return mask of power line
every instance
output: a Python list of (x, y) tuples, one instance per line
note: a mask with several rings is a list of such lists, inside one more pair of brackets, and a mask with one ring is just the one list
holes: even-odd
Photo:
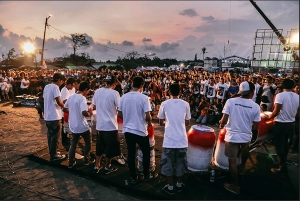
[(51, 25), (48, 24), (48, 26), (49, 26), (58, 31), (65, 34), (70, 35), (72, 35), (68, 33), (60, 30), (56, 28)]

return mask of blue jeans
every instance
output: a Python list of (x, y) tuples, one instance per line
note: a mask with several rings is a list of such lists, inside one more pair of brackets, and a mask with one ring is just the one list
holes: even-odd
[(50, 160), (52, 160), (54, 156), (55, 156), (57, 152), (57, 148), (59, 143), (58, 139), (60, 138), (61, 120), (56, 120), (52, 121), (45, 121), (46, 125), (48, 129), (47, 135), (48, 143), (49, 152), (50, 156)]
[(69, 151), (69, 165), (72, 165), (74, 161), (76, 148), (79, 140), (80, 139), (80, 135), (84, 140), (85, 144), (84, 153), (84, 162), (88, 163), (87, 162), (90, 160), (90, 153), (89, 155), (91, 148), (92, 140), (91, 136), (91, 132), (89, 130), (83, 133), (72, 133), (72, 138), (71, 145)]

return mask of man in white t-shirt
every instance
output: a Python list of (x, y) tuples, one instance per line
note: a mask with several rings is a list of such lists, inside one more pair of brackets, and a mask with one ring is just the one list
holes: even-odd
[(120, 100), (120, 105), (118, 114), (119, 118), (123, 119), (123, 131), (126, 140), (128, 152), (128, 165), (131, 177), (131, 183), (136, 183), (138, 177), (137, 177), (135, 161), (136, 157), (136, 144), (138, 144), (142, 151), (143, 155), (143, 168), (144, 180), (147, 181), (157, 176), (157, 174), (153, 174), (149, 173), (150, 159), (150, 147), (147, 128), (152, 126), (152, 118), (150, 114), (151, 108), (149, 97), (141, 94), (145, 82), (143, 78), (139, 76), (135, 76), (132, 81), (133, 81), (133, 90), (123, 95)]
[[(8, 86), (6, 82), (5, 82), (3, 77), (1, 78), (0, 79), (0, 90), (2, 95), (4, 99), (5, 100), (9, 100), (8, 92), (7, 87)], [(0, 97), (1, 99), (1, 94)]]
[(289, 79), (283, 79), (281, 86), (284, 91), (276, 95), (274, 103), (274, 108), (273, 113), (266, 117), (266, 119), (270, 119), (274, 118), (275, 122), (273, 132), (273, 140), (274, 144), (277, 154), (279, 164), (279, 168), (272, 168), (271, 171), (275, 173), (287, 171), (286, 162), (289, 149), (288, 140), (291, 135), (295, 133), (295, 118), (296, 114), (299, 114), (299, 95), (293, 92), (294, 81)]
[(100, 161), (103, 154), (105, 154), (106, 163), (105, 164), (104, 173), (107, 174), (117, 171), (118, 167), (111, 167), (111, 158), (121, 155), (119, 135), (118, 132), (117, 113), (117, 109), (120, 103), (120, 96), (118, 91), (114, 90), (116, 84), (116, 80), (115, 76), (111, 75), (106, 77), (102, 82), (106, 82), (106, 86), (95, 91), (92, 101), (97, 113), (97, 117), (96, 128), (97, 132), (96, 153), (96, 161), (93, 173), (97, 173), (100, 171), (101, 167)]
[(28, 88), (30, 84), (30, 82), (27, 76), (26, 77), (22, 77), (24, 78), (21, 80), (20, 88), (21, 90), (21, 94), (29, 94)]
[(224, 104), (225, 102), (225, 97), (227, 96), (228, 86), (229, 85), (225, 84), (224, 79), (222, 76), (220, 79), (220, 82), (216, 84), (216, 86), (217, 96), (216, 96), (218, 99), (218, 103), (220, 103)]
[[(62, 125), (63, 123), (62, 130), (62, 144), (66, 147), (67, 151), (69, 149), (67, 147), (71, 146), (70, 145), (69, 138), (68, 140), (67, 134), (71, 134), (72, 133), (68, 133), (69, 128), (68, 121), (68, 113), (64, 113), (62, 110)], [(61, 101), (62, 99), (63, 103), (66, 103), (67, 99), (72, 95), (73, 95), (73, 91), (75, 80), (74, 78), (68, 78), (66, 82), (66, 84), (61, 90)]]
[(207, 89), (206, 96), (210, 103), (214, 102), (213, 101), (213, 99), (216, 95), (216, 85), (213, 78), (211, 78), (210, 77), (209, 82), (207, 85)]
[(57, 140), (60, 138), (60, 134), (61, 124), (62, 114), (61, 110), (64, 106), (64, 103), (62, 102), (60, 97), (61, 95), (59, 88), (59, 86), (63, 83), (64, 77), (63, 75), (59, 73), (55, 73), (53, 76), (53, 82), (45, 86), (44, 91), (44, 118), (46, 125), (48, 129), (47, 135), (50, 158), (50, 161), (60, 160), (65, 158), (65, 155), (61, 155), (57, 153), (57, 149), (59, 141)]
[(72, 139), (70, 148), (69, 153), (69, 161), (68, 168), (72, 168), (76, 165), (75, 155), (76, 147), (81, 136), (84, 140), (85, 144), (84, 153), (84, 165), (88, 165), (95, 162), (95, 160), (90, 158), (90, 153), (92, 141), (90, 129), (86, 117), (92, 116), (92, 108), (88, 110), (87, 101), (85, 97), (89, 92), (90, 86), (88, 82), (81, 82), (79, 88), (79, 94), (74, 94), (68, 98), (64, 106), (63, 112), (69, 113), (69, 126), (72, 133)]
[(256, 102), (257, 96), (257, 94), (259, 90), (260, 86), (257, 82), (257, 77), (254, 77), (254, 75), (251, 79), (252, 82), (255, 86), (255, 90), (254, 94), (252, 98), (252, 101)]
[(258, 126), (261, 119), (260, 116), (260, 106), (251, 100), (253, 96), (255, 88), (254, 83), (245, 81), (240, 84), (238, 94), (240, 94), (240, 97), (229, 99), (227, 100), (222, 112), (223, 116), (219, 123), (220, 123), (220, 128), (226, 128), (225, 141), (225, 154), (228, 158), (229, 164), (229, 170), (233, 183), (231, 184), (225, 183), (224, 186), (226, 189), (236, 194), (240, 194), (240, 188), (238, 184), (238, 169), (236, 163), (238, 153), (242, 153), (242, 161), (239, 170), (240, 174), (244, 174), (245, 170), (245, 164), (248, 158), (249, 154), (249, 146), (253, 133), (253, 135), (257, 135), (258, 131)]
[[(187, 152), (188, 142), (186, 132), (186, 126), (188, 126), (191, 118), (190, 109), (189, 103), (183, 100), (179, 99), (180, 87), (178, 84), (173, 84), (169, 87), (172, 97), (172, 98), (166, 101), (162, 102), (158, 114), (159, 121), (161, 126), (165, 126), (164, 138), (162, 147), (163, 147), (162, 155), (161, 160), (161, 173), (167, 177), (168, 184), (163, 187), (162, 190), (169, 194), (174, 194), (173, 183), (173, 176), (175, 175), (178, 179), (176, 186), (176, 190), (180, 193), (185, 186), (182, 182), (184, 174), (187, 169), (186, 165), (187, 161), (186, 150)], [(176, 161), (176, 163), (172, 162)]]

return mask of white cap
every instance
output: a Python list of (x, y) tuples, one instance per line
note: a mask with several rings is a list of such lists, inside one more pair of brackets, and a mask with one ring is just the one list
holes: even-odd
[(250, 91), (250, 86), (248, 82), (246, 81), (245, 81), (241, 83), (239, 87), (239, 91), (238, 94), (247, 95)]

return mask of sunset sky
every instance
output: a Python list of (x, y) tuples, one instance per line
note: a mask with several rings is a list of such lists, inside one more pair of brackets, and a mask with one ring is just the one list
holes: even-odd
[[(7, 54), (11, 48), (15, 48), (17, 55), (22, 51), (22, 44), (28, 41), (35, 43), (36, 47), (41, 49), (43, 36), (45, 19), (50, 12), (54, 15), (47, 22), (51, 26), (47, 29), (45, 47), (45, 58), (49, 59), (73, 52), (68, 37), (73, 33), (79, 33), (86, 34), (91, 44), (88, 48), (80, 48), (79, 52), (85, 52), (98, 61), (114, 60), (119, 56), (124, 56), (127, 52), (136, 51), (142, 55), (151, 52), (161, 58), (194, 59), (195, 53), (202, 59), (201, 48), (206, 47), (208, 53), (204, 56), (220, 58), (224, 56), (224, 44), (226, 48), (225, 56), (235, 55), (245, 57), (252, 57), (252, 53), (255, 33), (256, 29), (269, 29), (269, 26), (249, 1), (116, 1), (0, 1), (0, 53)], [(299, 29), (299, 1), (256, 1), (260, 8), (278, 29), (283, 29), (283, 36), (291, 29)]]

